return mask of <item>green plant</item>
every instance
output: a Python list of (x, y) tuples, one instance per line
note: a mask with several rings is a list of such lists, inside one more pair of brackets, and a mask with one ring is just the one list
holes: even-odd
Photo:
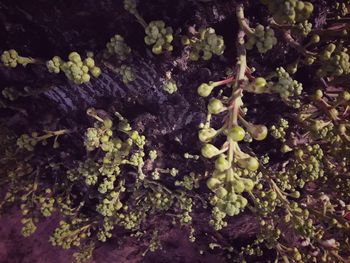
[[(37, 223), (44, 217), (50, 217), (55, 209), (61, 213), (62, 220), (50, 238), (51, 244), (67, 249), (74, 247), (81, 247), (82, 251), (75, 255), (78, 261), (89, 258), (97, 241), (103, 242), (112, 237), (112, 230), (116, 226), (134, 230), (139, 229), (144, 221), (150, 216), (162, 211), (169, 211), (175, 209), (174, 219), (187, 225), (191, 220), (192, 199), (183, 191), (173, 192), (161, 184), (147, 177), (144, 171), (144, 165), (146, 158), (145, 150), (146, 138), (131, 128), (127, 120), (115, 112), (116, 122), (102, 114), (102, 117), (95, 109), (91, 108), (86, 113), (96, 120), (94, 126), (86, 129), (84, 143), (87, 153), (85, 160), (74, 162), (76, 166), (69, 169), (62, 167), (57, 171), (55, 165), (47, 166), (47, 172), (53, 172), (59, 183), (50, 188), (43, 188), (47, 183), (44, 179), (44, 174), (37, 174), (30, 165), (9, 170), (7, 179), (14, 182), (11, 189), (8, 189), (7, 196), (12, 198), (5, 201), (7, 202), (20, 201), (23, 218), (23, 236), (29, 236), (35, 232)], [(30, 136), (25, 134), (20, 137), (17, 143), (20, 148), (29, 151), (33, 151), (36, 144), (52, 137), (57, 137), (67, 133), (67, 129), (54, 132), (48, 132), (44, 135), (40, 136), (34, 133)], [(73, 188), (79, 186), (84, 186), (86, 192), (90, 197), (86, 200), (75, 194)], [(175, 168), (160, 171), (176, 176), (178, 172)], [(155, 160), (157, 155), (154, 151), (150, 151), (150, 160)], [(96, 208), (87, 213), (83, 210), (92, 205)], [(23, 175), (31, 183), (23, 186)], [(155, 247), (151, 240), (150, 251), (155, 250), (159, 245)], [(41, 214), (36, 214), (38, 209)], [(134, 179), (129, 181), (130, 176)], [(90, 153), (94, 153), (94, 157)]]
[(95, 62), (92, 57), (88, 57), (83, 61), (80, 55), (76, 52), (71, 52), (68, 57), (69, 61), (65, 62), (59, 57), (56, 56), (47, 62), (46, 65), (49, 71), (49, 72), (58, 74), (61, 71), (63, 71), (68, 79), (79, 85), (83, 83), (89, 82), (91, 77), (90, 74), (94, 77), (100, 77), (101, 71), (99, 67), (95, 66)]
[(132, 0), (124, 0), (124, 8), (129, 12), (134, 15), (138, 22), (144, 27), (146, 36), (144, 38), (144, 42), (148, 45), (152, 45), (152, 52), (157, 55), (158, 55), (164, 52), (171, 52), (173, 49), (172, 43), (173, 39), (173, 30), (171, 26), (166, 26), (164, 21), (160, 20), (151, 21), (147, 24), (137, 10), (137, 6), (136, 1)]
[(16, 50), (12, 49), (11, 50), (5, 51), (2, 53), (1, 58), (2, 63), (7, 67), (15, 68), (19, 64), (24, 66), (24, 67), (32, 63), (36, 63), (35, 59), (33, 59), (29, 57), (25, 57), (19, 56), (19, 55)]
[(276, 46), (277, 40), (275, 36), (274, 30), (270, 28), (266, 30), (265, 30), (264, 26), (258, 24), (254, 30), (250, 30), (249, 29), (248, 40), (245, 47), (249, 50), (251, 50), (255, 44), (260, 53), (266, 53), (267, 51), (272, 49), (275, 44)]
[(165, 27), (165, 23), (160, 20), (156, 20), (158, 21), (152, 21), (146, 26), (145, 31), (146, 35), (144, 39), (146, 44), (149, 45), (153, 45), (152, 47), (152, 51), (154, 54), (158, 54), (162, 53), (163, 50), (171, 52), (173, 49), (173, 45), (172, 47), (171, 43), (173, 40), (173, 29), (170, 27)]
[(109, 56), (116, 55), (119, 60), (122, 61), (126, 60), (131, 51), (131, 48), (125, 43), (124, 39), (121, 35), (115, 34), (106, 45), (107, 51), (104, 56), (108, 58)]
[[(101, 109), (89, 108), (86, 113), (90, 117), (66, 129), (70, 121), (51, 124), (27, 117), (18, 101), (27, 99), (33, 93), (12, 86), (2, 89), (4, 100), (0, 100), (0, 106), (25, 116), (31, 126), (23, 133), (7, 129), (5, 121), (0, 118), (1, 210), (5, 212), (11, 206), (18, 206), (21, 212), (22, 235), (26, 237), (34, 234), (41, 221), (51, 217), (58, 217), (60, 221), (50, 238), (51, 245), (73, 250), (76, 262), (84, 262), (91, 258), (96, 247), (114, 237), (121, 242), (126, 238), (138, 240), (142, 256), (167, 246), (161, 234), (173, 228), (183, 228), (189, 240), (202, 245), (200, 254), (206, 255), (206, 247), (233, 262), (348, 262), (350, 257), (350, 177), (349, 62), (345, 1), (335, 4), (326, 25), (312, 28), (311, 14), (314, 6), (309, 2), (292, 0), (273, 0), (245, 5), (267, 7), (273, 19), (251, 18), (258, 26), (250, 28), (243, 4), (235, 4), (238, 29), (235, 53), (238, 57), (233, 66), (223, 54), (225, 48), (224, 36), (219, 36), (212, 27), (201, 27), (182, 37), (183, 55), (193, 61), (204, 59), (199, 63), (193, 63), (195, 71), (206, 67), (220, 71), (210, 75), (210, 80), (198, 85), (196, 98), (192, 101), (193, 94), (188, 85), (177, 94), (166, 98), (185, 97), (195, 104), (188, 108), (206, 114), (196, 131), (187, 122), (181, 130), (162, 136), (164, 122), (156, 120), (159, 131), (152, 132), (150, 123), (138, 123), (133, 112), (129, 114), (122, 100), (113, 105), (134, 120), (129, 121), (114, 109)], [(62, 73), (75, 84), (82, 84), (101, 74), (99, 64), (120, 75), (125, 85), (139, 77), (133, 69), (133, 53), (121, 35), (114, 35), (101, 53), (94, 56), (90, 54), (84, 59), (76, 52), (71, 52), (66, 62), (56, 55), (45, 64), (50, 73)], [(156, 55), (180, 46), (180, 41), (173, 41), (173, 30), (161, 20), (155, 20), (147, 24), (138, 12), (136, 1), (126, 0), (123, 5), (145, 29), (145, 41)], [(1, 59), (5, 67), (30, 64), (45, 65), (41, 60), (21, 57), (13, 50), (3, 52)], [(170, 94), (175, 93), (182, 79), (175, 75), (177, 70), (167, 70), (165, 81), (161, 78), (162, 89)], [(237, 242), (233, 225), (240, 219), (253, 230)], [(291, 52), (269, 63), (274, 51)], [(221, 56), (222, 61), (208, 64), (213, 55)], [(174, 66), (179, 60), (167, 53), (167, 68), (171, 57)], [(254, 46), (265, 55), (256, 57), (257, 52), (249, 52)], [(148, 127), (151, 135), (147, 138), (140, 132)], [(198, 144), (193, 141), (193, 132), (198, 132)], [(271, 21), (268, 25), (258, 24), (263, 21)], [(230, 45), (231, 39), (225, 39), (226, 45)], [(231, 68), (225, 73), (221, 71), (226, 67)], [(346, 25), (338, 25), (341, 16), (342, 21)], [(53, 148), (45, 147), (49, 141)], [(133, 99), (128, 94), (127, 103)], [(176, 108), (171, 115), (178, 113)]]
[(22, 57), (18, 55), (17, 51), (12, 49), (8, 51), (4, 51), (1, 58), (2, 63), (7, 67), (15, 68), (19, 64), (26, 66), (29, 64), (36, 64), (40, 65), (45, 64), (49, 72), (57, 74), (61, 72), (64, 72), (67, 78), (76, 84), (82, 84), (90, 81), (90, 74), (94, 77), (99, 77), (101, 73), (101, 69), (95, 65), (95, 61), (92, 57), (88, 57), (83, 61), (80, 55), (76, 52), (71, 52), (68, 57), (69, 60), (66, 62), (62, 60), (58, 55), (49, 60), (45, 63), (40, 59), (36, 59), (28, 57)]
[(306, 1), (292, 0), (286, 0), (288, 1), (280, 0), (261, 0), (262, 3), (268, 6), (269, 11), (271, 12), (273, 17), (277, 23), (288, 23), (292, 24), (304, 21), (308, 19), (313, 10), (313, 6), (312, 3)]
[(210, 28), (200, 28), (194, 35), (190, 37), (184, 35), (181, 40), (183, 45), (190, 47), (190, 53), (189, 55), (191, 60), (197, 61), (200, 57), (205, 60), (210, 60), (213, 55), (222, 55), (225, 48), (224, 41), (222, 36), (216, 34), (215, 29), (208, 27)]
[(172, 94), (176, 92), (177, 90), (177, 86), (175, 80), (174, 80), (170, 78), (170, 79), (165, 80), (163, 87), (163, 90), (170, 94)]

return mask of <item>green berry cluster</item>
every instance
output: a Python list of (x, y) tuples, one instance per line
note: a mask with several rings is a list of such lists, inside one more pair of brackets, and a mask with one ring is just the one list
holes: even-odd
[(220, 230), (228, 225), (226, 221), (225, 220), (226, 214), (227, 216), (226, 212), (222, 212), (218, 207), (214, 206), (212, 210), (211, 218), (209, 222), (209, 223), (216, 231)]
[(286, 23), (291, 24), (302, 22), (308, 19), (313, 11), (314, 7), (313, 7), (312, 3), (306, 1), (294, 0), (259, 0), (264, 4), (268, 6), (269, 11), (272, 15), (274, 19), (277, 23), (284, 24)]
[(113, 124), (111, 119), (106, 118), (106, 119), (101, 122), (99, 122), (95, 123), (95, 127), (91, 128), (88, 128), (85, 134), (85, 141), (84, 141), (87, 151), (92, 151), (96, 149), (96, 148), (100, 148), (104, 151), (109, 151), (113, 147), (113, 143), (111, 139), (112, 135), (113, 135), (112, 126)]
[(276, 69), (276, 77), (278, 78), (277, 82), (274, 83), (271, 88), (272, 91), (278, 93), (284, 102), (285, 102), (289, 105), (295, 108), (299, 108), (301, 105), (300, 99), (299, 98), (302, 92), (303, 88), (302, 84), (297, 81), (292, 79), (289, 74), (283, 67), (280, 67)]
[(136, 76), (134, 70), (129, 66), (122, 64), (117, 70), (120, 75), (121, 76), (124, 83), (127, 84), (130, 82), (134, 81), (136, 78)]
[[(208, 188), (214, 192), (215, 196), (211, 200), (212, 205), (218, 207), (220, 211), (225, 213), (230, 216), (233, 216), (238, 214), (244, 209), (248, 202), (246, 198), (241, 195), (244, 192), (250, 192), (253, 190), (255, 183), (252, 179), (240, 177), (238, 173), (235, 173), (234, 169), (230, 168), (225, 170), (219, 169), (215, 170), (211, 177), (208, 179), (207, 184)], [(219, 158), (216, 163), (216, 167), (220, 168), (219, 164), (221, 160)]]
[(28, 237), (34, 233), (36, 233), (35, 232), (37, 228), (35, 224), (34, 223), (32, 218), (23, 218), (22, 217), (21, 222), (23, 225), (21, 232), (24, 237)]
[(249, 50), (253, 49), (254, 45), (258, 48), (259, 53), (265, 53), (273, 48), (277, 43), (277, 39), (275, 36), (274, 30), (270, 28), (266, 29), (265, 29), (264, 25), (258, 24), (254, 30), (254, 34), (247, 34), (248, 40), (245, 45), (245, 47)]
[[(128, 230), (135, 230), (139, 228), (143, 218), (145, 215), (143, 211), (139, 211), (135, 209), (135, 210), (128, 212), (120, 213), (116, 215), (116, 224)], [(128, 210), (128, 207), (123, 207), (124, 210)]]
[(4, 65), (4, 66), (8, 67), (13, 68), (17, 67), (18, 64), (25, 66), (31, 63), (35, 63), (35, 60), (31, 58), (27, 57), (21, 57), (16, 50), (12, 49), (10, 50), (4, 51), (1, 56), (1, 60)]
[[(261, 257), (263, 254), (263, 250), (262, 250), (259, 242), (257, 241), (259, 240), (255, 240), (254, 243), (250, 244), (246, 245), (248, 246), (241, 247), (241, 249), (240, 256), (243, 257), (244, 255), (251, 256)], [(243, 260), (242, 262), (244, 262)]]
[(80, 226), (79, 221), (79, 220), (75, 219), (73, 223), (68, 223), (65, 221), (60, 221), (59, 226), (60, 227), (56, 228), (52, 236), (51, 235), (49, 241), (50, 241), (52, 245), (61, 247), (64, 249), (68, 249), (74, 246), (79, 247), (81, 243), (81, 240), (86, 239), (89, 235), (90, 237), (90, 225), (84, 225)]
[(55, 137), (54, 143), (53, 144), (53, 148), (58, 148), (59, 144), (57, 140), (59, 136), (63, 135), (70, 132), (69, 130), (59, 130), (57, 131), (45, 131), (45, 134), (39, 136), (39, 133), (35, 132), (33, 132), (30, 134), (22, 134), (17, 140), (17, 145), (20, 149), (24, 149), (28, 151), (34, 151), (34, 147), (40, 142), (44, 145), (48, 144), (47, 143), (47, 139), (54, 137)]
[(49, 72), (57, 74), (63, 71), (68, 79), (79, 85), (90, 81), (91, 78), (90, 73), (94, 77), (98, 78), (101, 74), (101, 69), (95, 65), (95, 60), (91, 57), (87, 57), (86, 59), (82, 60), (81, 56), (76, 52), (71, 52), (68, 57), (68, 62), (63, 61), (60, 57), (56, 56), (51, 59), (52, 60), (47, 61), (46, 65), (49, 71)]
[(159, 238), (159, 234), (157, 230), (154, 230), (152, 234), (152, 235), (149, 245), (149, 250), (152, 252), (154, 252), (162, 248), (160, 239)]
[(137, 5), (136, 0), (124, 0), (124, 9), (126, 10), (132, 14), (137, 14), (137, 7), (136, 9)]
[(181, 186), (191, 191), (192, 190), (195, 188), (199, 188), (199, 177), (193, 172), (192, 172), (188, 175), (186, 175), (184, 176), (182, 181), (177, 180), (176, 182), (175, 180), (175, 185), (177, 186)]
[(48, 71), (51, 73), (59, 74), (61, 70), (61, 65), (64, 63), (62, 59), (58, 56), (54, 56), (51, 60), (47, 61), (46, 64)]
[(85, 183), (88, 185), (96, 185), (98, 181), (98, 177), (100, 173), (99, 170), (100, 167), (91, 159), (87, 159), (85, 162), (81, 162), (79, 163), (79, 167), (76, 169), (72, 169), (68, 171), (67, 170), (67, 175), (70, 180), (74, 181), (79, 179), (79, 176), (83, 176), (85, 179)]
[(340, 2), (336, 1), (334, 5), (334, 9), (335, 9), (338, 15), (337, 18), (339, 18), (340, 20), (340, 18), (345, 16), (349, 13), (348, 4), (349, 4), (348, 1), (342, 2)]
[(277, 206), (281, 204), (280, 200), (276, 197), (278, 196), (275, 190), (273, 189), (269, 189), (271, 190), (263, 191), (259, 191), (254, 201), (255, 201), (255, 208), (259, 210), (259, 214), (264, 217), (269, 215), (273, 213), (276, 209)]
[(332, 123), (327, 123), (323, 121), (319, 120), (312, 120), (310, 123), (310, 129), (313, 134), (315, 137), (328, 142), (334, 145), (334, 146), (338, 145), (342, 143), (341, 136), (340, 136), (336, 126), (331, 122)]
[(30, 136), (29, 134), (22, 134), (17, 140), (17, 146), (22, 149), (26, 149), (28, 151), (34, 151), (34, 148), (38, 142), (35, 138), (34, 136)]
[(186, 196), (186, 194), (182, 193), (181, 192), (180, 196), (177, 196), (177, 204), (179, 207), (180, 211), (182, 211), (179, 216), (180, 218), (180, 224), (185, 225), (187, 225), (191, 223), (192, 222), (192, 218), (191, 214), (194, 204), (193, 199), (190, 197)]
[(319, 57), (321, 64), (321, 66), (317, 72), (318, 76), (323, 77), (334, 76), (338, 76), (345, 75), (350, 73), (350, 65), (349, 58), (348, 49), (339, 45), (338, 47), (336, 44), (330, 43), (325, 48), (321, 53)]
[(311, 23), (306, 20), (305, 21), (298, 23), (297, 23), (295, 28), (294, 31), (298, 34), (304, 37), (308, 36), (308, 35), (312, 30), (312, 23)]
[(171, 205), (172, 205), (173, 201), (171, 195), (168, 194), (160, 189), (154, 189), (157, 191), (153, 192), (149, 192), (149, 196), (148, 197), (151, 203), (151, 206), (152, 208), (160, 211), (164, 210), (168, 210)]
[(172, 79), (168, 79), (170, 80), (166, 80), (163, 85), (163, 90), (170, 94), (176, 93), (177, 89), (176, 81)]
[(74, 258), (76, 263), (81, 263), (88, 262), (92, 257), (92, 253), (95, 247), (92, 242), (92, 244), (86, 246), (82, 249), (77, 252), (74, 252), (73, 255)]
[(306, 182), (314, 181), (324, 176), (323, 164), (322, 159), (324, 155), (322, 148), (317, 144), (309, 145), (303, 149), (297, 149), (296, 152), (297, 157), (290, 167), (291, 170), (297, 171), (297, 174), (300, 174), (300, 178), (299, 185), (303, 185), (305, 181)]
[[(238, 60), (236, 67), (221, 81), (202, 83), (197, 89), (199, 96), (208, 97), (216, 86), (225, 86), (208, 103), (206, 121), (199, 125), (198, 137), (203, 144), (200, 154), (207, 159), (200, 159), (198, 153), (173, 156), (175, 160), (184, 161), (187, 165), (164, 168), (168, 161), (161, 151), (157, 153), (145, 137), (131, 127), (128, 121), (116, 112), (116, 122), (110, 113), (92, 109), (87, 113), (96, 120), (84, 133), (84, 147), (75, 155), (76, 146), (61, 151), (59, 155), (50, 156), (51, 151), (43, 151), (41, 147), (34, 147), (40, 142), (45, 143), (48, 138), (60, 136), (66, 132), (45, 132), (43, 136), (36, 133), (22, 135), (17, 142), (19, 147), (35, 152), (1, 150), (1, 184), (6, 191), (0, 207), (19, 201), (22, 212), (23, 235), (28, 236), (34, 232), (39, 220), (57, 211), (64, 220), (50, 238), (51, 243), (66, 249), (79, 245), (79, 252), (73, 253), (78, 263), (91, 258), (93, 249), (100, 242), (105, 242), (123, 227), (121, 242), (131, 233), (131, 237), (144, 238), (148, 252), (161, 248), (160, 235), (169, 225), (168, 218), (175, 227), (177, 223), (188, 229), (190, 242), (195, 240), (197, 221), (194, 216), (207, 213), (208, 203), (212, 206), (209, 224), (218, 230), (229, 225), (236, 218), (231, 218), (249, 207), (249, 217), (258, 222), (259, 234), (253, 243), (243, 245), (239, 251), (229, 245), (235, 242), (231, 235), (221, 237), (209, 246), (213, 249), (219, 248), (225, 251), (233, 262), (263, 261), (267, 258), (259, 258), (266, 249), (272, 249), (266, 256), (273, 255), (275, 261), (294, 262), (344, 262), (348, 254), (349, 241), (347, 234), (350, 227), (348, 219), (350, 197), (349, 160), (350, 124), (348, 120), (350, 95), (345, 89), (348, 75), (348, 59), (345, 42), (332, 42), (332, 28), (318, 29), (326, 46), (318, 56), (315, 52), (319, 37), (300, 48), (304, 50), (305, 59), (301, 66), (314, 64), (308, 72), (320, 68), (324, 88), (310, 95), (306, 92), (302, 94), (302, 85), (297, 82), (281, 67), (265, 78), (253, 76), (255, 69), (248, 67), (243, 36), (239, 35), (237, 54)], [(270, 128), (271, 135), (283, 143), (281, 156), (270, 161), (267, 154), (262, 152), (265, 147), (249, 142), (264, 140), (267, 135), (267, 126), (249, 123), (245, 118), (259, 108), (251, 105), (250, 97), (245, 101), (246, 92), (259, 93), (278, 93), (287, 104), (298, 108), (287, 120), (297, 119), (292, 125), (282, 118)], [(307, 20), (312, 10), (311, 3), (295, 0), (262, 0), (269, 8), (279, 25), (273, 24), (279, 31), (290, 30), (294, 36), (306, 36), (312, 28)], [(209, 29), (203, 29), (192, 37), (182, 38), (192, 59), (210, 59), (214, 54), (221, 55), (224, 47), (222, 38)], [(72, 80), (82, 73), (92, 74), (91, 69), (96, 65), (91, 55), (83, 62), (77, 53), (70, 56), (68, 63), (56, 56), (46, 65), (52, 73), (67, 72)], [(260, 25), (248, 37), (247, 47), (257, 45), (259, 52), (265, 52), (275, 44), (274, 34)], [(107, 45), (108, 53), (117, 55), (120, 61), (125, 60), (130, 52), (122, 37), (115, 35)], [(159, 24), (152, 28), (148, 28), (151, 45), (161, 45), (161, 53), (165, 50), (162, 41), (168, 44), (162, 31), (167, 34), (165, 24)], [(147, 26), (136, 11), (136, 1), (124, 0), (125, 8), (134, 15), (143, 26)], [(242, 15), (243, 5), (237, 5), (237, 13), (242, 31), (247, 20)], [(169, 76), (165, 91), (176, 92), (176, 85)], [(21, 62), (9, 51), (8, 65)], [(203, 194), (201, 187), (204, 178), (210, 191)], [(149, 231), (159, 219), (167, 224), (159, 225), (157, 229)], [(121, 73), (127, 82), (134, 78), (130, 73)], [(200, 164), (201, 174), (190, 171)], [(72, 138), (83, 134), (78, 127)], [(297, 38), (288, 43), (294, 46), (301, 39)], [(6, 97), (11, 100), (11, 90), (5, 90)], [(210, 239), (216, 234), (206, 231)], [(0, 138), (2, 143), (2, 127), (0, 127)], [(211, 160), (213, 169), (207, 169)], [(281, 144), (273, 140), (267, 143)], [(312, 52), (305, 49), (312, 46)], [(332, 23), (333, 17), (326, 22)], [(61, 66), (70, 63), (70, 67)]]
[(96, 210), (97, 211), (102, 215), (105, 217), (110, 217), (116, 213), (116, 211), (117, 211), (122, 208), (123, 205), (122, 204), (120, 201), (119, 197), (119, 193), (115, 191), (111, 191), (102, 201), (101, 203), (97, 205)]
[(271, 136), (272, 136), (276, 139), (280, 140), (283, 142), (287, 141), (286, 140), (286, 131), (289, 127), (289, 124), (287, 120), (283, 118), (280, 118), (277, 124), (270, 127), (270, 132)]
[(124, 38), (121, 35), (115, 34), (106, 45), (107, 51), (107, 56), (114, 55), (118, 58), (118, 60), (122, 61), (126, 60), (131, 51), (131, 49), (125, 42)]
[(74, 207), (74, 205), (69, 197), (67, 198), (62, 198), (62, 196), (59, 196), (56, 200), (56, 204), (59, 211), (63, 216), (67, 216), (67, 217), (71, 216), (75, 216), (77, 212), (81, 207), (83, 204), (83, 202), (82, 201), (78, 207)]
[(165, 51), (169, 51), (170, 53), (173, 49), (173, 46), (171, 44), (173, 40), (173, 30), (172, 28), (168, 26), (168, 27), (165, 26), (165, 22), (160, 20), (155, 20), (157, 21), (152, 21), (149, 23), (145, 29), (146, 36), (145, 36), (144, 40), (147, 45), (153, 45), (152, 50), (153, 54), (160, 54)]
[(158, 155), (156, 150), (150, 150), (148, 154), (149, 158), (153, 161), (155, 161), (157, 159)]
[[(44, 195), (45, 196), (40, 196), (38, 199), (39, 204), (41, 213), (44, 217), (50, 217), (52, 214), (54, 210), (54, 207), (55, 199), (52, 197)], [(52, 191), (48, 187), (45, 191), (45, 193), (49, 195)]]
[(190, 47), (190, 53), (189, 58), (193, 61), (197, 61), (200, 57), (205, 60), (210, 60), (214, 54), (219, 56), (223, 54), (225, 48), (223, 36), (217, 35), (214, 28), (208, 27), (210, 28), (203, 28), (199, 29), (197, 34), (190, 38), (187, 36), (182, 36), (182, 44)]
[(258, 244), (264, 243), (263, 244), (269, 249), (273, 249), (278, 243), (278, 241), (281, 235), (281, 230), (278, 228), (269, 220), (260, 219), (259, 222), (260, 230), (259, 235), (258, 235), (256, 240)]
[(114, 228), (114, 224), (113, 219), (112, 221), (110, 217), (105, 217), (104, 220), (102, 228), (100, 228), (97, 234), (97, 236), (98, 240), (102, 242), (106, 242), (108, 238), (111, 238), (112, 236), (112, 231)]
[(295, 198), (299, 198), (300, 194), (295, 188), (303, 188), (306, 183), (314, 181), (324, 177), (325, 173), (323, 159), (324, 154), (320, 145), (316, 144), (314, 145), (309, 145), (305, 147), (299, 148), (294, 149), (294, 156), (295, 156), (287, 166), (285, 171), (281, 171), (276, 174), (276, 183), (280, 189), (284, 190), (292, 191), (289, 195)]

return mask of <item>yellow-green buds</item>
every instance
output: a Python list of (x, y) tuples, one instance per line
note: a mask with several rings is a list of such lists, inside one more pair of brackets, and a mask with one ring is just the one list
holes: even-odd
[(217, 189), (216, 192), (215, 191), (217, 197), (221, 199), (223, 199), (227, 196), (228, 192), (224, 187), (221, 187)]
[(207, 187), (211, 190), (213, 190), (219, 187), (222, 183), (221, 181), (216, 178), (211, 177), (211, 179), (210, 177), (207, 181)]
[(222, 172), (230, 168), (230, 164), (226, 158), (224, 154), (222, 154), (216, 159), (215, 163), (215, 167), (218, 171)]
[(35, 63), (35, 60), (31, 58), (27, 57), (20, 57), (16, 50), (12, 49), (11, 50), (5, 51), (2, 53), (1, 58), (2, 63), (3, 61), (4, 66), (14, 68), (19, 64), (23, 65), (24, 67), (28, 64), (31, 63)]
[(295, 191), (291, 193), (290, 192), (290, 196), (293, 198), (300, 198), (301, 195), (299, 191)]
[(60, 73), (60, 68), (62, 64), (63, 61), (62, 60), (59, 56), (56, 56), (54, 57), (50, 60), (46, 62), (47, 69), (48, 69), (50, 73), (56, 73), (56, 74)]
[(96, 78), (100, 76), (102, 72), (101, 73), (101, 69), (98, 67), (94, 67), (90, 69), (90, 72), (92, 76)]
[(321, 130), (321, 129), (327, 125), (323, 120), (314, 120), (313, 123), (310, 128), (314, 131), (316, 132)]
[(232, 140), (238, 142), (238, 141), (242, 141), (244, 139), (245, 133), (244, 129), (243, 128), (239, 126), (237, 126), (233, 127), (228, 133), (227, 136)]
[(319, 89), (315, 91), (314, 96), (315, 99), (318, 100), (322, 99), (323, 95), (323, 94), (322, 90)]
[(344, 135), (345, 134), (347, 129), (345, 125), (343, 124), (339, 124), (338, 129), (339, 134)]
[(201, 28), (196, 35), (190, 38), (184, 35), (181, 40), (182, 44), (191, 47), (189, 56), (190, 60), (197, 61), (200, 57), (205, 60), (210, 60), (214, 54), (219, 56), (223, 54), (225, 48), (224, 41), (223, 37), (216, 34), (214, 28)]
[(172, 94), (176, 92), (177, 90), (177, 86), (176, 81), (172, 79), (169, 79), (165, 81), (163, 86), (163, 90), (170, 94)]
[(245, 187), (245, 191), (248, 192), (252, 191), (255, 185), (254, 181), (250, 179), (242, 178), (241, 179), (243, 182)]
[(239, 180), (234, 180), (232, 184), (235, 193), (240, 193), (244, 192), (245, 188), (245, 186), (242, 180), (241, 179)]
[(268, 131), (267, 127), (264, 125), (251, 125), (248, 130), (248, 131), (254, 139), (260, 141), (265, 139), (267, 135)]
[(201, 151), (202, 155), (206, 158), (211, 158), (219, 154), (220, 154), (220, 150), (213, 145), (211, 144), (206, 144), (202, 147)]
[(225, 177), (227, 180), (227, 177), (228, 171), (222, 172), (218, 170), (214, 170), (213, 175), (212, 173), (212, 177), (213, 177), (221, 181), (225, 180)]
[(121, 65), (119, 69), (118, 68), (119, 73), (122, 77), (123, 82), (126, 84), (135, 80), (136, 78), (134, 71), (131, 67), (124, 64), (122, 65)]
[(114, 55), (118, 58), (118, 60), (122, 61), (126, 60), (131, 51), (131, 49), (125, 42), (124, 38), (120, 35), (116, 34), (118, 35), (114, 35), (106, 45), (107, 51), (107, 56)]
[(17, 65), (18, 54), (16, 50), (12, 49), (11, 50), (5, 51), (2, 53), (1, 57), (1, 61), (3, 62), (5, 66), (15, 68)]
[(298, 261), (302, 260), (302, 256), (297, 248), (294, 248), (293, 255), (294, 260)]
[(346, 101), (349, 101), (350, 99), (350, 93), (348, 91), (344, 91), (341, 95), (342, 99)]
[(314, 34), (311, 38), (310, 42), (314, 44), (321, 42), (320, 41), (320, 36), (318, 34)]
[(304, 153), (302, 149), (298, 149), (293, 153), (295, 153), (295, 157), (299, 159), (301, 159), (303, 157)]
[(283, 144), (281, 147), (281, 151), (282, 153), (286, 153), (292, 151), (293, 149), (289, 146), (287, 144)]
[(239, 165), (243, 168), (245, 168), (251, 171), (256, 171), (259, 167), (259, 163), (257, 159), (253, 157), (247, 157), (249, 158), (238, 159), (238, 161)]
[(47, 61), (46, 66), (50, 73), (55, 73), (57, 74), (63, 71), (68, 79), (73, 81), (76, 84), (80, 84), (84, 83), (89, 82), (91, 77), (89, 74), (89, 71), (94, 77), (98, 77), (101, 73), (101, 69), (95, 65), (94, 59), (90, 57), (86, 58), (83, 62), (80, 55), (76, 52), (71, 52), (68, 57), (69, 60), (67, 62), (63, 61), (60, 57), (56, 56), (51, 59), (52, 60)]
[(171, 43), (173, 40), (173, 29), (170, 27), (166, 27), (164, 21), (158, 20), (154, 21), (151, 21), (147, 26), (145, 29), (146, 36), (145, 36), (144, 40), (147, 45), (153, 45), (152, 50), (153, 54), (160, 54), (164, 51), (169, 51), (170, 53), (173, 49), (173, 45), (172, 47)]
[(198, 94), (203, 97), (208, 97), (211, 93), (214, 88), (214, 85), (209, 84), (205, 83), (203, 83), (198, 87), (197, 92)]
[(311, 65), (315, 62), (316, 58), (312, 56), (309, 56), (304, 59), (304, 63), (307, 65)]
[(218, 114), (226, 109), (225, 108), (225, 107), (221, 101), (222, 100), (216, 99), (211, 99), (209, 103), (207, 108), (209, 113), (214, 114)]
[(254, 81), (254, 86), (258, 88), (260, 88), (265, 87), (267, 83), (265, 78), (261, 77), (257, 77)]
[(258, 94), (266, 93), (268, 88), (267, 85), (266, 79), (262, 77), (258, 77), (254, 79), (254, 80), (250, 85), (246, 86), (246, 89), (251, 92)]
[(295, 74), (297, 72), (298, 68), (299, 61), (297, 59), (296, 61), (292, 63), (287, 66), (287, 72), (290, 74)]
[(211, 128), (204, 128), (199, 131), (198, 136), (201, 142), (207, 142), (211, 141), (211, 139), (215, 137), (217, 133), (217, 131), (215, 129)]

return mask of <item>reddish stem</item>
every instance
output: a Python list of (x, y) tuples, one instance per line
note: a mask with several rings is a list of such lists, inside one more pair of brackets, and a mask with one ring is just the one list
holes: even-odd
[(215, 82), (215, 86), (218, 86), (228, 84), (233, 82), (234, 80), (235, 82), (235, 77), (231, 77), (220, 81)]

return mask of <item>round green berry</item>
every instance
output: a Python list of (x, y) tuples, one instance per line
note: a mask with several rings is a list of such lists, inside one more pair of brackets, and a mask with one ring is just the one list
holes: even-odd
[(211, 93), (214, 88), (214, 86), (206, 83), (203, 83), (198, 87), (197, 92), (198, 94), (203, 97), (208, 97)]
[(215, 145), (210, 144), (206, 144), (202, 147), (201, 151), (202, 155), (206, 158), (211, 158), (219, 154), (220, 154), (220, 153), (219, 149), (214, 146)]
[(208, 107), (208, 112), (212, 114), (218, 114), (223, 111), (225, 107), (222, 102), (218, 99), (211, 99), (209, 103), (207, 109)]
[(234, 127), (229, 131), (227, 135), (231, 140), (236, 141), (236, 142), (241, 141), (243, 140), (245, 136), (245, 132), (243, 128), (239, 126), (236, 126)]

